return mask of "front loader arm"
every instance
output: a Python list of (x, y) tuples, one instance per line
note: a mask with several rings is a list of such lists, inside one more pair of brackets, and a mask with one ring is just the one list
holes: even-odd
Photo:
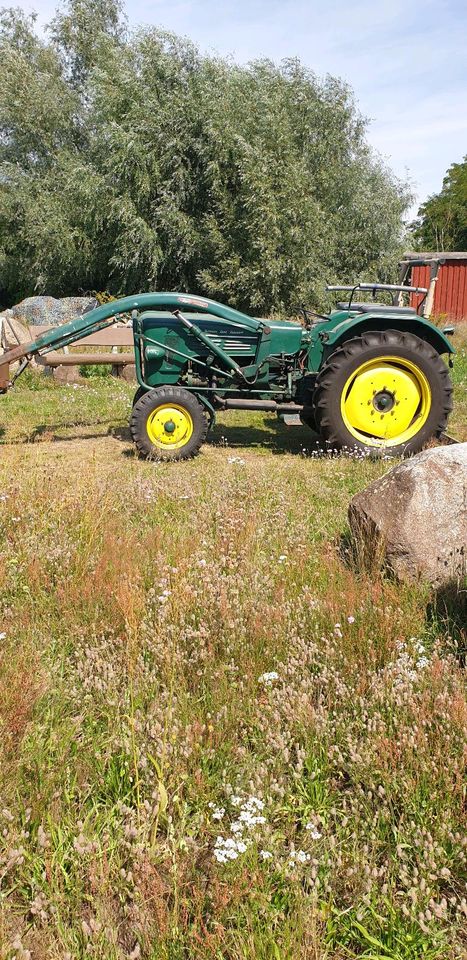
[(20, 344), (0, 356), (0, 392), (5, 392), (11, 384), (9, 373), (9, 364), (19, 360), (26, 360), (26, 364), (35, 355), (45, 355), (52, 350), (64, 347), (96, 332), (119, 320), (122, 314), (143, 309), (170, 309), (175, 313), (187, 306), (192, 310), (209, 313), (253, 331), (267, 331), (267, 325), (264, 321), (258, 320), (217, 302), (193, 295), (177, 293), (156, 292), (135, 295), (109, 302), (61, 326), (48, 331), (29, 343)]

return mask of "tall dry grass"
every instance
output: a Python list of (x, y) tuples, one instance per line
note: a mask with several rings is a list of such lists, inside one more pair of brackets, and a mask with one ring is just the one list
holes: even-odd
[[(342, 560), (340, 545), (349, 497), (388, 466), (383, 463), (310, 457), (287, 449), (288, 438), (274, 435), (269, 449), (236, 446), (213, 445), (191, 464), (158, 465), (136, 462), (118, 422), (124, 403), (121, 386), (91, 383), (87, 388), (46, 391), (46, 405), (30, 411), (29, 431), (45, 426), (70, 437), (60, 442), (4, 444), (0, 461), (1, 761), (1, 957), (64, 960), (295, 958), (318, 960), (364, 956), (403, 960), (462, 957), (465, 946), (464, 750), (466, 713), (458, 634), (437, 612), (425, 587), (401, 588), (376, 571), (362, 573)], [(25, 414), (11, 406), (5, 439), (20, 438)], [(93, 439), (92, 415), (99, 402), (102, 432), (117, 435)], [(248, 419), (239, 419), (236, 429), (247, 436)]]

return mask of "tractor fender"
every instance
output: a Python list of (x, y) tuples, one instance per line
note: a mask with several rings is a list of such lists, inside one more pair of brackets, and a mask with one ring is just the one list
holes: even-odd
[(439, 354), (454, 354), (456, 350), (443, 332), (428, 320), (418, 316), (401, 318), (395, 314), (379, 315), (368, 314), (347, 318), (336, 325), (333, 329), (328, 331), (325, 340), (326, 353), (329, 353), (329, 349), (353, 337), (370, 330), (375, 331), (379, 330), (394, 329), (403, 332), (407, 331), (416, 335), (433, 346)]

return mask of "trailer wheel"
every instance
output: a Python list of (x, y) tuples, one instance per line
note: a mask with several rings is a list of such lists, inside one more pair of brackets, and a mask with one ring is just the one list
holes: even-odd
[(145, 459), (160, 460), (183, 460), (196, 456), (207, 435), (208, 426), (203, 408), (197, 399), (191, 392), (175, 386), (163, 386), (145, 392), (134, 405), (130, 422), (130, 430), (139, 454)]
[(330, 444), (338, 448), (351, 448), (366, 452), (396, 456), (414, 454), (433, 436), (438, 436), (444, 431), (452, 405), (452, 387), (447, 366), (433, 347), (412, 333), (394, 330), (365, 332), (359, 337), (345, 342), (327, 359), (318, 376), (314, 397), (317, 424), (321, 433)]

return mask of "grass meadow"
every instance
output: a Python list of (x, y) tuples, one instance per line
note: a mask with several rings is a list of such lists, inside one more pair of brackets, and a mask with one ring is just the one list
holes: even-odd
[[(133, 387), (121, 381), (97, 376), (75, 386), (59, 386), (44, 377), (31, 376), (0, 401), (0, 957), (5, 960), (346, 960), (450, 960), (466, 956), (465, 734), (467, 714), (462, 674), (464, 631), (461, 608), (419, 586), (396, 585), (380, 571), (358, 572), (344, 554), (349, 497), (387, 470), (389, 463), (319, 455), (306, 427), (285, 428), (272, 417), (235, 413), (223, 416), (197, 460), (178, 464), (149, 464), (135, 459), (127, 428)], [(467, 441), (467, 359), (463, 340), (455, 369), (456, 405), (449, 432)]]

